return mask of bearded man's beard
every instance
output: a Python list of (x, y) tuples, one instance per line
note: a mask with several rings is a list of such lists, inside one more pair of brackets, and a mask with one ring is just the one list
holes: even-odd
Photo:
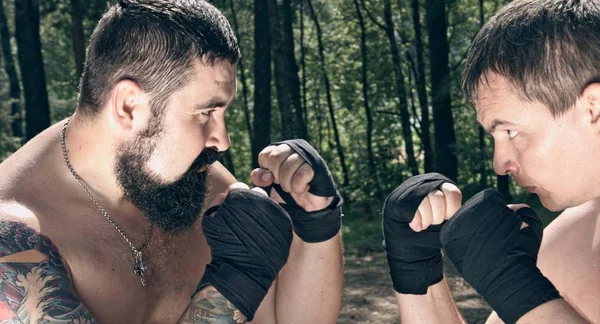
[(207, 170), (198, 171), (220, 159), (220, 153), (214, 148), (205, 148), (188, 169), (180, 178), (171, 183), (161, 180), (159, 176), (151, 173), (145, 169), (162, 131), (160, 125), (149, 123), (149, 129), (141, 133), (131, 142), (122, 144), (117, 151), (115, 170), (118, 182), (124, 193), (124, 197), (143, 212), (149, 221), (153, 222), (165, 232), (173, 234), (179, 234), (192, 228), (195, 223), (199, 218), (208, 190), (206, 178)]

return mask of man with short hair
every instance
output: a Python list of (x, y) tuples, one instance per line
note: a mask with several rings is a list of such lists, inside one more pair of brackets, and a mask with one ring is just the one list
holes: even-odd
[(260, 168), (252, 173), (255, 185), (275, 187), (270, 199), (261, 188), (251, 189), (235, 180), (216, 160), (230, 145), (224, 117), (236, 94), (236, 64), (240, 57), (238, 43), (224, 15), (204, 0), (121, 0), (107, 10), (91, 36), (75, 114), (38, 135), (0, 165), (0, 323), (240, 323), (335, 323), (339, 314), (343, 276), (340, 233), (341, 201), (323, 159), (305, 142), (296, 140), (270, 145), (260, 154)]
[[(566, 210), (543, 231), (539, 218), (525, 205), (506, 205), (501, 195), (493, 190), (483, 191), (461, 206), (456, 186), (443, 176), (434, 174), (412, 179), (413, 186), (401, 185), (388, 199), (384, 212), (388, 258), (403, 322), (463, 323), (441, 274), (441, 246), (462, 275), (484, 298), (497, 313), (492, 315), (487, 322), (550, 323), (600, 323), (600, 309), (597, 302), (600, 294), (600, 134), (600, 3), (594, 0), (515, 0), (502, 9), (486, 23), (473, 42), (463, 75), (463, 91), (476, 108), (478, 121), (494, 137), (494, 170), (501, 175), (510, 174), (519, 185), (538, 195), (543, 205), (553, 211)], [(402, 280), (407, 274), (421, 279), (413, 283)], [(408, 233), (403, 239), (393, 234)]]

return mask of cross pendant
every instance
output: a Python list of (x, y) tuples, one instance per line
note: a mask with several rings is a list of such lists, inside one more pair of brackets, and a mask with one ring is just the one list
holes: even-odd
[(133, 270), (134, 274), (140, 278), (141, 284), (143, 287), (146, 286), (146, 282), (144, 278), (144, 274), (147, 270), (147, 267), (143, 260), (143, 256), (141, 251), (134, 251), (134, 257), (135, 261)]

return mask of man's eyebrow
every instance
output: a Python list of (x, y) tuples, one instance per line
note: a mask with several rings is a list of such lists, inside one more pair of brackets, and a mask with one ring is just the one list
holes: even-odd
[(218, 99), (212, 99), (207, 101), (196, 104), (194, 107), (195, 110), (212, 109), (214, 108), (225, 107), (228, 105), (228, 102)]
[(494, 119), (491, 123), (488, 129), (486, 130), (490, 133), (493, 133), (498, 126), (510, 125), (514, 125), (514, 124), (506, 120)]
[(231, 101), (227, 101), (221, 98), (213, 98), (208, 100), (204, 102), (199, 103), (194, 106), (194, 110), (215, 109), (213, 108), (225, 107), (229, 105), (236, 100), (237, 96), (237, 92)]

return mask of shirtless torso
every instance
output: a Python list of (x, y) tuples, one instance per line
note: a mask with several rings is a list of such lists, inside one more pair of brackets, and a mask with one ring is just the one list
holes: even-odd
[[(210, 258), (210, 252), (198, 223), (192, 230), (182, 235), (171, 237), (155, 228), (148, 249), (144, 254), (149, 267), (146, 277), (148, 282), (147, 287), (142, 287), (139, 280), (133, 273), (133, 258), (130, 248), (121, 236), (97, 209), (67, 169), (61, 153), (59, 135), (62, 123), (58, 123), (45, 131), (0, 165), (0, 221), (6, 234), (2, 241), (4, 246), (0, 247), (0, 266), (4, 269), (0, 282), (0, 287), (7, 297), (10, 289), (17, 294), (22, 288), (30, 301), (35, 301), (45, 294), (56, 297), (50, 302), (75, 314), (82, 302), (98, 323), (175, 323), (185, 310)], [(59, 291), (43, 290), (44, 284), (61, 276), (60, 266), (48, 270), (48, 266), (40, 263), (48, 258), (47, 253), (54, 247), (46, 247), (46, 251), (36, 251), (35, 244), (17, 244), (16, 241), (32, 241), (32, 233), (25, 228), (34, 230), (49, 239), (57, 250), (52, 253), (63, 265), (70, 282)], [(213, 202), (215, 193), (224, 191), (227, 186), (236, 180), (217, 162), (210, 170), (211, 194), (207, 199), (207, 204)], [(108, 209), (109, 214), (120, 221), (120, 225), (138, 248), (145, 239), (145, 233), (134, 233), (124, 217), (114, 214)], [(17, 304), (8, 299), (0, 301), (0, 309), (7, 310)], [(17, 277), (13, 279), (7, 278), (8, 269), (13, 269)], [(44, 303), (37, 305), (38, 312), (42, 310)], [(7, 236), (14, 233), (14, 239)]]
[(572, 306), (593, 323), (600, 323), (600, 310), (598, 302), (600, 298), (600, 199), (595, 199), (573, 208), (567, 209), (545, 229), (542, 244), (538, 258), (538, 265), (544, 275), (549, 278), (561, 294)]

